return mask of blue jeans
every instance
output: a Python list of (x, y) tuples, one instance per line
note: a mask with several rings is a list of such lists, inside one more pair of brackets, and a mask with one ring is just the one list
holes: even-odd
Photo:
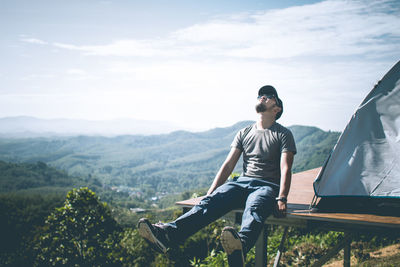
[(235, 181), (225, 183), (219, 187), (210, 195), (202, 199), (199, 203), (190, 210), (172, 222), (165, 224), (170, 240), (176, 242), (182, 242), (188, 237), (207, 225), (229, 212), (235, 209), (244, 209), (242, 219), (241, 228), (238, 234), (241, 238), (243, 242), (244, 253), (247, 253), (254, 245), (262, 229), (265, 220), (271, 215), (276, 204), (275, 199), (279, 192), (279, 186), (275, 184), (260, 179), (241, 176)]

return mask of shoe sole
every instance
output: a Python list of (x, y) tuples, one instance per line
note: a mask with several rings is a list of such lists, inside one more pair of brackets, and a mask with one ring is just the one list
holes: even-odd
[[(224, 229), (221, 236), (221, 242), (224, 249), (227, 254), (231, 254), (234, 250), (242, 250), (242, 247), (241, 242), (238, 236), (235, 235), (229, 230)], [(238, 240), (240, 242), (234, 242), (234, 240)]]
[(240, 238), (234, 231), (233, 233), (234, 230), (230, 228), (224, 228), (221, 235), (221, 240), (222, 246), (228, 257), (228, 263), (229, 261), (229, 256), (233, 254), (234, 251), (240, 251), (241, 256), (241, 264), (243, 265), (237, 265), (240, 264), (239, 262), (235, 262), (234, 266), (244, 266), (244, 260), (242, 242), (241, 244)]
[(167, 252), (167, 248), (153, 233), (151, 229), (151, 227), (152, 227), (148, 221), (139, 221), (138, 225), (138, 229), (139, 233), (153, 248), (162, 253), (166, 253)]

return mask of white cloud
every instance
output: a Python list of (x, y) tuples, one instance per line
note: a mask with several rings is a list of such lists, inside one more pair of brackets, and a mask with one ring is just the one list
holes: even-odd
[[(250, 16), (242, 21), (220, 21), (198, 25), (176, 32), (177, 39), (193, 43), (210, 42), (215, 47), (219, 47), (224, 55), (241, 57), (264, 58), (291, 58), (295, 56), (318, 55), (326, 55), (330, 56), (363, 54), (371, 52), (379, 52), (400, 47), (397, 41), (400, 36), (400, 18), (396, 15), (400, 10), (399, 5), (392, 8), (383, 1), (375, 1), (374, 3), (354, 1), (327, 1), (311, 5), (268, 11)], [(391, 46), (383, 41), (383, 36), (390, 36), (398, 38), (391, 41)]]
[(72, 68), (67, 70), (66, 71), (67, 76), (65, 78), (70, 80), (73, 81), (81, 81), (79, 82), (92, 80), (98, 80), (99, 78), (85, 70), (85, 69), (76, 68)]
[(179, 30), (173, 33), (166, 39), (133, 40), (120, 40), (104, 45), (78, 45), (54, 43), (55, 47), (80, 51), (86, 55), (110, 56), (163, 57), (216, 56), (247, 58), (290, 58), (298, 56), (335, 56), (362, 55), (370, 53), (393, 53), (395, 49), (400, 50), (400, 17), (396, 15), (400, 10), (400, 5), (392, 1), (353, 1), (331, 0), (309, 5), (287, 8), (223, 18), (217, 20), (199, 24)]
[(26, 81), (30, 81), (44, 79), (48, 79), (56, 77), (52, 74), (30, 74), (28, 75), (27, 75), (21, 78), (21, 80)]
[(68, 44), (56, 43), (52, 44), (56, 47), (71, 50), (75, 50), (83, 52), (86, 55), (111, 56), (139, 56), (143, 57), (156, 56), (165, 56), (170, 54), (163, 50), (163, 48), (168, 46), (165, 41), (151, 42), (153, 41), (130, 40), (119, 40), (107, 45), (87, 45), (81, 46)]
[(48, 44), (48, 42), (38, 39), (34, 38), (21, 38), (21, 41), (29, 43), (36, 44), (44, 45)]
[(68, 69), (67, 72), (67, 74), (74, 75), (85, 75), (87, 74), (85, 70), (81, 69)]

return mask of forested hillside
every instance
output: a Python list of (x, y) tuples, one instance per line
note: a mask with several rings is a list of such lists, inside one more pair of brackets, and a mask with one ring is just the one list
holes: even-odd
[(322, 166), (324, 162), (327, 158), (339, 138), (340, 132), (333, 132), (329, 131), (327, 132), (315, 127), (297, 126), (292, 126), (288, 128), (290, 128), (294, 135), (298, 149), (298, 153), (295, 157), (295, 161), (293, 169), (294, 172), (298, 172), (310, 169), (317, 167)]
[[(11, 163), (0, 161), (0, 193), (9, 192), (38, 188), (49, 188), (51, 187), (66, 190), (62, 188), (69, 188), (82, 186), (88, 184), (88, 181), (81, 178), (69, 176), (65, 171), (61, 171), (53, 168), (49, 168), (46, 163), (38, 162), (33, 164), (29, 163)], [(92, 184), (91, 180), (90, 184)]]
[[(0, 214), (2, 219), (0, 223), (0, 266), (42, 266), (57, 265), (102, 266), (221, 266), (227, 262), (218, 240), (222, 227), (233, 222), (218, 220), (191, 237), (183, 245), (172, 249), (165, 255), (155, 254), (139, 236), (135, 227), (138, 218), (146, 216), (153, 221), (168, 221), (180, 215), (182, 211), (173, 205), (175, 201), (189, 198), (193, 193), (203, 193), (200, 191), (187, 191), (191, 188), (200, 189), (199, 178), (203, 174), (206, 188), (225, 157), (233, 137), (238, 130), (252, 122), (243, 122), (228, 128), (222, 128), (200, 133), (176, 132), (168, 135), (148, 136), (123, 136), (112, 138), (82, 136), (67, 138), (1, 139), (0, 143), (1, 159), (14, 162), (0, 161)], [(319, 166), (323, 163), (339, 136), (337, 132), (325, 132), (315, 127), (291, 126), (298, 147), (294, 170), (299, 171)], [(310, 234), (291, 227), (290, 232), (293, 242), (289, 244), (283, 261), (290, 266), (295, 263), (300, 266), (307, 266), (324, 254), (343, 236), (339, 233), (317, 232)], [(279, 243), (284, 228), (275, 227), (269, 236), (268, 256), (271, 261)], [(151, 196), (164, 187), (167, 191), (186, 191), (182, 194), (171, 194), (155, 202)], [(399, 242), (396, 234), (388, 238), (376, 241), (371, 247)], [(135, 194), (125, 191), (123, 186), (110, 187), (106, 184), (131, 185), (142, 188)], [(246, 264), (254, 267), (255, 253), (253, 248), (247, 255)], [(354, 237), (363, 246), (375, 236), (367, 235)], [(362, 246), (356, 253), (361, 260), (366, 255)], [(168, 175), (182, 173), (178, 180), (176, 176), (173, 185)], [(145, 208), (137, 214), (134, 208)], [(86, 185), (90, 188), (72, 189)], [(52, 167), (63, 166), (63, 170)], [(142, 178), (135, 181), (134, 176)]]
[[(0, 139), (0, 160), (11, 162), (43, 162), (58, 169), (67, 171), (70, 175), (88, 178), (96, 177), (101, 184), (111, 186), (126, 186), (144, 189), (151, 188), (159, 192), (176, 192), (208, 186), (228, 153), (233, 138), (238, 130), (254, 122), (244, 121), (227, 128), (218, 128), (198, 133), (179, 131), (168, 134), (144, 136), (140, 135), (111, 137), (89, 136), (63, 137), (54, 138)], [(300, 126), (291, 126), (297, 145), (298, 154), (295, 158), (293, 170), (296, 172), (320, 166), (329, 154), (339, 136), (339, 132), (326, 132), (314, 127)], [(235, 172), (241, 172), (241, 162), (238, 163)]]

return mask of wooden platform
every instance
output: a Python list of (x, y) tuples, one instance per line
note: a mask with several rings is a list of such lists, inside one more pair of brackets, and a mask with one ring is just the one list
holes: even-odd
[[(291, 187), (289, 196), (288, 197), (288, 205), (287, 218), (278, 219), (272, 217), (268, 218), (267, 223), (280, 224), (296, 219), (296, 223), (300, 220), (341, 223), (359, 226), (381, 227), (388, 228), (400, 228), (400, 217), (390, 216), (385, 216), (370, 214), (344, 213), (328, 213), (312, 212), (309, 208), (314, 196), (313, 183), (321, 168), (317, 168), (295, 174), (293, 174)], [(177, 202), (175, 204), (183, 207), (190, 208), (197, 204), (203, 197), (195, 198)], [(234, 212), (240, 212), (239, 210)]]
[[(312, 185), (315, 178), (318, 174), (321, 168), (317, 168), (298, 173), (292, 175), (291, 189), (288, 198), (288, 203), (293, 204), (300, 205), (309, 206), (313, 198), (314, 194), (313, 187)], [(199, 197), (182, 201), (176, 202), (176, 205), (178, 205), (186, 207), (190, 207), (196, 205), (203, 197)]]
[[(288, 205), (287, 216), (284, 218), (277, 218), (270, 216), (266, 221), (266, 225), (273, 224), (278, 225), (299, 227), (313, 229), (318, 228), (345, 232), (346, 238), (336, 246), (332, 248), (332, 252), (313, 266), (322, 266), (332, 256), (342, 249), (345, 249), (344, 266), (350, 266), (350, 244), (351, 242), (350, 233), (360, 232), (364, 231), (377, 233), (384, 232), (389, 233), (394, 230), (400, 228), (400, 217), (379, 215), (362, 213), (328, 213), (316, 212), (310, 209), (310, 205), (314, 197), (313, 182), (322, 168), (316, 168), (304, 172), (293, 174), (290, 192), (288, 198)], [(266, 266), (266, 254), (267, 236), (263, 231), (256, 245), (256, 266)], [(184, 209), (188, 209), (199, 203), (202, 197), (176, 202), (176, 205), (182, 206)], [(227, 215), (234, 219), (235, 217), (237, 222), (240, 222), (241, 215), (241, 210), (235, 210)]]

